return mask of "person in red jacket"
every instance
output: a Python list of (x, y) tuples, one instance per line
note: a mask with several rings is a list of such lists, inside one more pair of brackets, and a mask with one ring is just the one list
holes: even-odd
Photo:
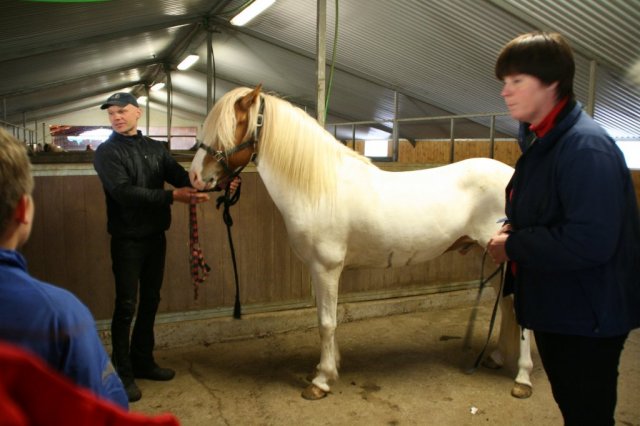
[(77, 426), (107, 426), (111, 425), (126, 426), (179, 426), (178, 418), (169, 413), (153, 416), (128, 412), (114, 403), (98, 397), (88, 390), (78, 386), (49, 367), (38, 358), (17, 346), (0, 342), (0, 416), (0, 426), (35, 426), (54, 425)]

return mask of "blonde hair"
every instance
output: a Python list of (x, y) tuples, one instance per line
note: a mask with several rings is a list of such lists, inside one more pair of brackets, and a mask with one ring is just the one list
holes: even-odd
[[(332, 204), (337, 188), (337, 168), (345, 157), (349, 157), (370, 164), (370, 160), (340, 143), (313, 118), (301, 109), (284, 100), (270, 94), (260, 94), (261, 100), (264, 104), (263, 127), (257, 147), (258, 163), (265, 161), (272, 167), (274, 172), (311, 201), (316, 204), (322, 197)], [(235, 114), (234, 107), (237, 100), (249, 93), (253, 89), (245, 88), (237, 88), (227, 93), (217, 102), (204, 123), (204, 143), (219, 149), (231, 149), (234, 145)], [(251, 109), (246, 137), (254, 132), (256, 127), (256, 115), (260, 107), (259, 102), (255, 102)]]
[(34, 186), (34, 180), (31, 171), (31, 164), (27, 154), (26, 146), (20, 142), (5, 130), (0, 127), (0, 234), (5, 232), (9, 222), (18, 203), (22, 196), (32, 194)]

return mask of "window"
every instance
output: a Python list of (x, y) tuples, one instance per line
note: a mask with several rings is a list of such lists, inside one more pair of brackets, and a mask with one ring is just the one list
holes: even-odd
[[(107, 126), (83, 126), (61, 125), (51, 125), (49, 129), (53, 144), (58, 146), (67, 151), (87, 151), (94, 150), (111, 135), (112, 129)], [(188, 127), (172, 127), (171, 146), (171, 150), (188, 150), (196, 144), (197, 127)], [(164, 141), (168, 140), (166, 127), (149, 127), (149, 137), (157, 140)], [(140, 130), (145, 134), (146, 128), (143, 126)]]
[[(195, 127), (172, 127), (171, 142), (171, 150), (188, 150), (196, 144), (197, 128)], [(149, 137), (157, 140), (166, 141), (168, 140), (167, 135), (167, 127), (149, 127)], [(143, 127), (142, 131), (144, 134), (145, 130)]]
[(60, 125), (51, 125), (49, 129), (53, 144), (58, 146), (67, 151), (89, 151), (95, 149), (97, 146), (108, 138), (112, 131), (110, 127), (98, 126), (82, 126)]
[(384, 140), (366, 140), (364, 144), (364, 156), (372, 158), (389, 158), (389, 143), (386, 139)]
[(640, 140), (626, 140), (622, 141), (617, 141), (617, 145), (622, 151), (625, 157), (626, 162), (629, 169), (636, 170), (640, 170)]

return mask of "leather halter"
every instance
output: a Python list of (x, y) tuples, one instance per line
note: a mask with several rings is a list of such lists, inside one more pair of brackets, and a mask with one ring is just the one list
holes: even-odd
[(214, 158), (222, 167), (227, 175), (226, 177), (230, 180), (237, 176), (248, 163), (241, 166), (232, 171), (229, 167), (228, 159), (231, 155), (249, 148), (254, 148), (254, 152), (249, 161), (255, 162), (257, 155), (256, 150), (263, 124), (264, 114), (263, 116), (264, 107), (264, 103), (261, 96), (259, 110), (256, 120), (256, 124), (251, 138), (225, 151), (220, 150), (216, 150), (200, 141), (199, 140), (195, 146), (196, 149), (203, 149), (206, 153)]

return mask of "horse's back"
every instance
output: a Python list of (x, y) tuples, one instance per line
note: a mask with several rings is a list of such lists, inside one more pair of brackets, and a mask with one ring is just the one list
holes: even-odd
[[(348, 243), (346, 264), (354, 266), (380, 266), (387, 267), (426, 261), (443, 253), (459, 239), (465, 237), (484, 245), (497, 229), (496, 221), (504, 215), (504, 190), (513, 171), (508, 165), (490, 159), (471, 159), (444, 166), (408, 172), (386, 172), (372, 166), (365, 170), (353, 171), (345, 184), (340, 210), (341, 219), (349, 223), (346, 231)], [(332, 236), (332, 229), (326, 229), (326, 237)]]
[(349, 192), (344, 194), (347, 199), (353, 200), (355, 195), (367, 201), (363, 204), (367, 210), (377, 206), (383, 210), (409, 208), (413, 209), (458, 208), (462, 205), (478, 204), (481, 199), (488, 197), (499, 197), (501, 206), (504, 200), (504, 191), (514, 171), (510, 166), (496, 160), (485, 158), (474, 158), (442, 166), (410, 171), (397, 172), (381, 170), (371, 165), (368, 170), (352, 172), (347, 185)]

